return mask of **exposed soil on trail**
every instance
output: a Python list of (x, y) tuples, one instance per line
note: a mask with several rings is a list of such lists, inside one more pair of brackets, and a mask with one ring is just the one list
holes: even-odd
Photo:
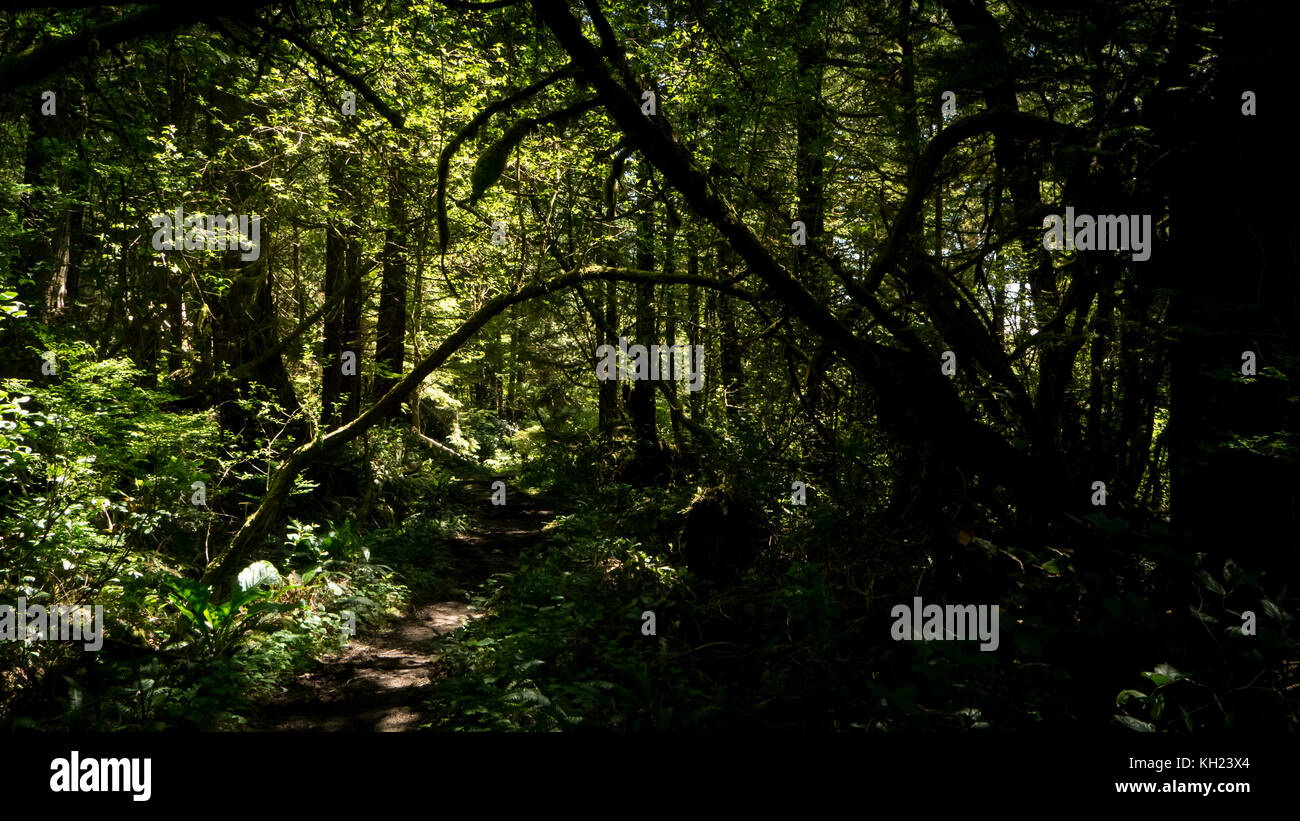
[(416, 729), (424, 717), (423, 706), (431, 685), (430, 672), (436, 657), (432, 647), (436, 636), (450, 632), (474, 616), (468, 603), (469, 593), (493, 575), (514, 569), (520, 553), (538, 538), (545, 523), (555, 514), (548, 501), (507, 487), (507, 504), (498, 507), (490, 503), (492, 478), (464, 481), (464, 499), (484, 501), (471, 507), (474, 514), (469, 532), (447, 542), (455, 564), (457, 588), (450, 598), (431, 597), (427, 591), (413, 590), (408, 612), (380, 630), (358, 632), (343, 651), (324, 658), (316, 669), (297, 677), (282, 694), (262, 704), (257, 714), (248, 718), (251, 730), (320, 732), (325, 731), (396, 732)]

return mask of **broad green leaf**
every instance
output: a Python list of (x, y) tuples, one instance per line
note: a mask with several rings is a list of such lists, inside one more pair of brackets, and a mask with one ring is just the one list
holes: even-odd
[(248, 591), (266, 584), (276, 586), (284, 582), (276, 568), (268, 561), (262, 560), (253, 563), (238, 574), (237, 583), (241, 591)]
[(1156, 728), (1151, 724), (1129, 716), (1114, 715), (1114, 718), (1119, 722), (1130, 729), (1139, 732), (1155, 732)]

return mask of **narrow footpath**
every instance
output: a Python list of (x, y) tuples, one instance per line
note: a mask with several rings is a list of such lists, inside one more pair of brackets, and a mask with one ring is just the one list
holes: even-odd
[(507, 487), (507, 505), (491, 505), (491, 484), (496, 478), (464, 481), (464, 495), (474, 513), (469, 531), (448, 543), (457, 568), (455, 598), (435, 600), (424, 591), (414, 590), (406, 613), (380, 630), (360, 631), (343, 651), (324, 658), (316, 669), (298, 677), (284, 693), (263, 704), (257, 714), (249, 717), (249, 729), (269, 731), (327, 732), (331, 731), (396, 732), (416, 729), (424, 717), (424, 703), (430, 689), (435, 637), (452, 631), (473, 617), (468, 600), (470, 592), (494, 575), (514, 569), (521, 552), (536, 541), (554, 512), (548, 501)]

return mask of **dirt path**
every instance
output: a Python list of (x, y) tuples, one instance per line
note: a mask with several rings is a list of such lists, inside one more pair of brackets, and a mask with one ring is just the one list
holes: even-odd
[(470, 501), (474, 516), (470, 531), (447, 544), (455, 560), (459, 598), (431, 601), (424, 591), (414, 590), (408, 612), (381, 631), (360, 632), (343, 652), (324, 658), (318, 668), (297, 678), (285, 693), (262, 705), (258, 715), (249, 718), (251, 729), (278, 731), (360, 731), (395, 732), (416, 729), (423, 718), (423, 706), (430, 684), (430, 669), (436, 657), (432, 648), (434, 637), (453, 631), (471, 617), (467, 592), (494, 575), (514, 568), (520, 551), (535, 541), (554, 511), (546, 500), (508, 488), (506, 506), (491, 505), (491, 479), (465, 481), (464, 498)]

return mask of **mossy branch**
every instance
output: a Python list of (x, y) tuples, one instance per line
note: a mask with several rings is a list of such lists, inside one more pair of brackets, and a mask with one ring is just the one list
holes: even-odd
[(479, 130), (493, 115), (510, 109), (535, 95), (561, 78), (572, 74), (572, 68), (567, 65), (525, 88), (494, 102), (480, 112), (455, 134), (440, 154), (437, 172), (436, 216), (439, 234), (439, 249), (444, 255), (449, 239), (449, 232), (446, 211), (446, 191), (451, 159), (464, 143), (475, 136)]

